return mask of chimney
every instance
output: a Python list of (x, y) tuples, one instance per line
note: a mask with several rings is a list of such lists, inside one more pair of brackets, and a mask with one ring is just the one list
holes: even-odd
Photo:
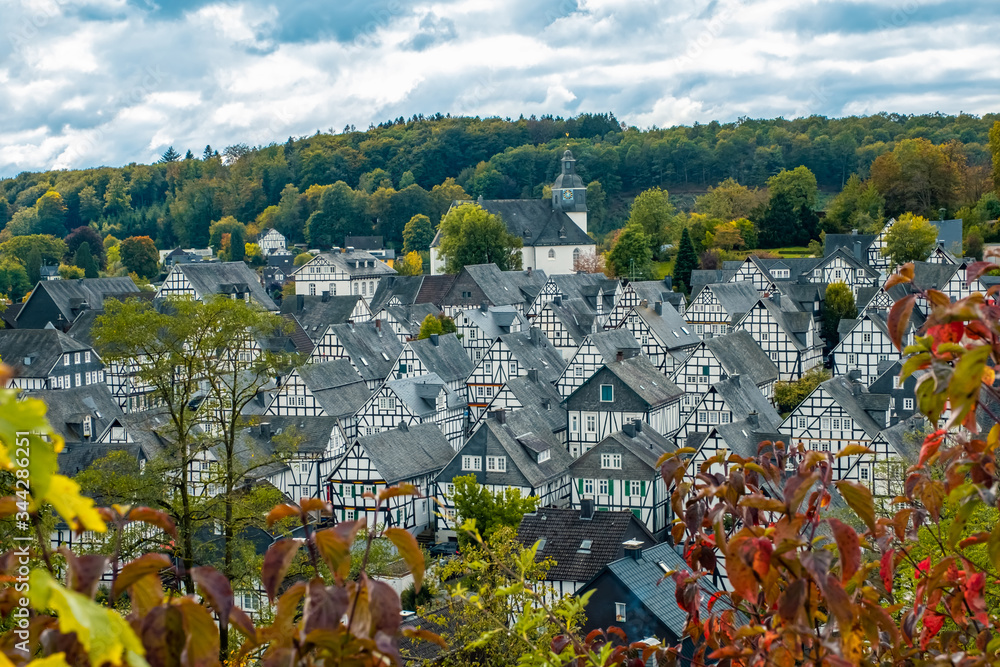
[(847, 375), (848, 378), (851, 383), (856, 383), (860, 382), (861, 374), (861, 370), (856, 368), (850, 370)]
[(541, 340), (540, 334), (540, 330), (536, 327), (529, 327), (529, 338), (531, 343), (536, 347), (540, 346)]
[(432, 345), (436, 347), (439, 345), (439, 334), (430, 334), (429, 338)]
[(532, 267), (529, 266), (526, 271), (527, 276), (531, 276), (532, 274)]
[(483, 314), (488, 312), (488, 302), (486, 301), (482, 301), (480, 305), (480, 310)]
[(751, 411), (747, 417), (747, 422), (753, 427), (759, 427), (759, 414), (755, 411)]
[(594, 502), (593, 498), (581, 498), (581, 511), (580, 518), (583, 520), (592, 520), (594, 513)]
[(398, 425), (398, 429), (403, 432), (408, 432), (408, 426), (407, 422), (404, 421), (400, 421)]
[(851, 235), (856, 236), (858, 233), (858, 229), (854, 228), (855, 229), (852, 229)]
[(530, 382), (537, 383), (538, 381), (538, 370), (534, 368), (530, 368), (532, 369), (528, 369), (527, 374), (528, 379)]
[(641, 419), (634, 419), (633, 422), (635, 426), (635, 430), (637, 434), (641, 433), (642, 431), (642, 425), (643, 423)]
[(491, 413), (496, 421), (501, 424), (506, 424), (506, 414), (504, 408), (499, 409), (495, 410)]
[(561, 306), (562, 304), (562, 296), (563, 295), (559, 294), (554, 297), (553, 301), (557, 306)]
[(670, 276), (665, 276), (663, 280), (664, 285), (668, 290), (673, 291), (672, 281), (672, 277)]
[(479, 195), (477, 202), (478, 205), (482, 206), (484, 202), (484, 198), (483, 195)]
[(781, 294), (777, 292), (773, 292), (770, 297), (773, 303), (774, 303), (779, 306), (781, 305)]
[(262, 437), (270, 439), (271, 435), (271, 426), (269, 422), (259, 423), (259, 432)]
[(635, 423), (631, 422), (623, 425), (622, 430), (629, 438), (635, 438), (636, 434)]
[(731, 374), (730, 379), (735, 386), (739, 387), (740, 385), (740, 376), (737, 372), (736, 374)]
[(547, 411), (551, 409), (551, 404), (550, 400), (547, 399), (542, 401), (542, 405), (543, 409)]
[(375, 326), (377, 330), (381, 333), (381, 319), (376, 319), (375, 322)]
[(325, 303), (329, 302), (330, 296), (330, 292), (328, 291), (323, 291), (321, 297), (321, 301)]
[(616, 354), (616, 361), (620, 362), (624, 360), (624, 351), (622, 350), (618, 350)]
[(304, 295), (297, 294), (295, 304), (296, 312), (301, 312), (304, 307)]
[(663, 312), (663, 305), (662, 301), (656, 301), (654, 305), (654, 309), (657, 314), (662, 316)]
[(626, 557), (637, 561), (642, 559), (642, 546), (645, 542), (633, 539), (622, 543)]

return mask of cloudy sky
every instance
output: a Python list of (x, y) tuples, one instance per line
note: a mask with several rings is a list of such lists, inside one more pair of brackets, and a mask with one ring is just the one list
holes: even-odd
[(352, 124), (364, 129), (372, 122), (421, 113), (509, 116), (613, 111), (621, 120), (643, 127), (754, 117), (866, 114), (884, 110), (906, 113), (1000, 111), (1000, 40), (996, 40), (1000, 3), (995, 0), (431, 0), (227, 0), (0, 0), (0, 135), (0, 178), (28, 170), (154, 161), (169, 145), (199, 153), (207, 143), (219, 149), (234, 143), (263, 144)]

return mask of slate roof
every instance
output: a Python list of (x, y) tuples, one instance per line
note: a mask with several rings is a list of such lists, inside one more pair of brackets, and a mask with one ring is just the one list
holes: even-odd
[(784, 442), (789, 439), (774, 429), (769, 429), (759, 422), (755, 424), (752, 420), (745, 419), (727, 424), (720, 424), (713, 427), (730, 451), (746, 458), (758, 456), (760, 443), (767, 441), (775, 442), (780, 441)]
[(461, 311), (459, 315), (467, 318), (483, 332), (482, 337), (493, 341), (500, 335), (510, 333), (516, 320), (520, 325), (517, 330), (527, 330), (529, 326), (528, 320), (512, 306), (488, 306), (487, 311), (483, 312), (482, 308), (467, 308)]
[(715, 357), (728, 375), (739, 375), (745, 377), (753, 383), (759, 385), (777, 380), (779, 371), (774, 363), (749, 332), (739, 329), (729, 334), (705, 339), (703, 344)]
[(351, 324), (338, 324), (330, 327), (345, 350), (347, 355), (365, 380), (384, 380), (392, 371), (402, 349), (402, 345), (393, 333), (379, 331), (373, 321)]
[[(648, 424), (640, 422), (628, 424), (628, 431), (620, 430), (607, 436), (599, 443), (571, 463), (570, 467), (573, 478), (591, 478), (606, 477), (610, 474), (616, 478), (641, 480), (648, 479), (657, 471), (656, 464), (662, 454), (677, 450), (673, 441), (658, 433)], [(619, 447), (623, 449), (622, 466), (621, 470), (609, 471), (601, 468), (601, 454), (610, 451), (616, 451)]]
[(782, 419), (769, 400), (765, 398), (757, 386), (741, 376), (735, 375), (714, 384), (712, 388), (723, 397), (727, 405), (736, 416), (743, 417), (755, 412), (758, 416), (760, 427), (775, 430), (780, 426)]
[(297, 452), (301, 453), (316, 454), (325, 452), (332, 432), (337, 423), (336, 417), (298, 416), (283, 416), (263, 415), (254, 419), (255, 423), (242, 428), (243, 436), (257, 440), (261, 449), (268, 449), (274, 454), (273, 437), (294, 433), (298, 439)]
[[(621, 557), (623, 553), (622, 543), (642, 525), (629, 510), (594, 512), (592, 518), (582, 519), (580, 510), (545, 507), (523, 517), (518, 529), (518, 540), (527, 548), (542, 540), (536, 555), (536, 562), (550, 557), (556, 562), (548, 571), (546, 579), (550, 581), (565, 581), (588, 582), (609, 563)], [(655, 543), (655, 538), (644, 529), (646, 545)], [(590, 542), (589, 549), (580, 548), (585, 540)]]
[(324, 296), (295, 295), (286, 297), (282, 300), (280, 313), (292, 315), (314, 342), (319, 341), (325, 334), (329, 325), (347, 323), (350, 319), (359, 300), (364, 298), (358, 295)]
[(358, 372), (347, 359), (336, 359), (328, 362), (304, 364), (297, 369), (300, 377), (327, 414), (334, 417), (352, 416), (370, 396), (371, 392)]
[(311, 353), (315, 346), (311, 338), (295, 318), (290, 314), (285, 314), (281, 316), (288, 321), (291, 327), (291, 331), (287, 334), (297, 352), (307, 355)]
[[(659, 371), (649, 360), (645, 355), (606, 364), (605, 367), (631, 389), (653, 409), (680, 398), (684, 392)], [(588, 383), (597, 375), (587, 379)]]
[(878, 234), (835, 234), (827, 233), (825, 237), (824, 256), (828, 256), (834, 252), (839, 248), (842, 248), (861, 262), (867, 263), (868, 250), (872, 243), (878, 238)]
[[(664, 627), (669, 628), (676, 637), (681, 637), (687, 622), (687, 614), (677, 605), (674, 581), (669, 578), (664, 579), (664, 571), (658, 563), (662, 562), (668, 570), (686, 571), (690, 573), (691, 569), (668, 542), (647, 548), (643, 548), (640, 559), (634, 559), (629, 556), (609, 563), (606, 569), (620, 581)], [(708, 617), (708, 602), (718, 590), (710, 583), (707, 577), (703, 577), (698, 580), (703, 592), (701, 596), (701, 617)]]
[(579, 346), (587, 335), (593, 331), (596, 314), (589, 304), (582, 298), (566, 299), (559, 298), (546, 304), (545, 308), (550, 310), (555, 318), (562, 323), (575, 345)]
[(508, 380), (506, 386), (525, 409), (533, 411), (537, 420), (546, 424), (553, 434), (567, 429), (566, 409), (562, 406), (562, 398), (555, 386), (550, 383), (529, 375), (524, 375)]
[(95, 383), (90, 385), (60, 390), (45, 390), (33, 392), (32, 396), (43, 400), (47, 406), (47, 416), (54, 430), (65, 438), (68, 443), (79, 442), (83, 439), (81, 427), (83, 417), (90, 415), (93, 424), (92, 438), (97, 439), (115, 418), (124, 421), (124, 414), (105, 383)]
[(919, 459), (928, 423), (924, 416), (919, 414), (911, 417), (881, 431), (881, 436), (896, 452), (903, 461), (914, 465)]
[(458, 339), (456, 333), (436, 336), (436, 344), (433, 338), (414, 340), (407, 343), (424, 365), (427, 371), (434, 373), (447, 383), (464, 380), (471, 374), (475, 367), (473, 362)]
[(729, 315), (733, 322), (752, 308), (760, 298), (760, 294), (750, 281), (739, 281), (728, 283), (719, 283), (710, 285), (712, 292), (725, 312)]
[(676, 350), (694, 346), (701, 342), (701, 338), (696, 334), (694, 326), (689, 324), (670, 304), (661, 303), (659, 314), (654, 303), (644, 307), (641, 303), (632, 309), (643, 321), (661, 344), (669, 350)]
[(768, 299), (761, 299), (760, 303), (767, 309), (774, 320), (783, 330), (796, 348), (801, 350), (806, 348), (805, 333), (811, 328), (813, 321), (812, 313), (797, 311), (790, 312), (782, 308), (781, 304), (776, 302), (773, 297)]
[(665, 280), (658, 281), (634, 281), (629, 283), (641, 300), (645, 299), (652, 303), (656, 301), (661, 301), (665, 303), (669, 303), (676, 309), (682, 302), (687, 304), (683, 293), (673, 291), (672, 288), (667, 286)]
[(23, 305), (23, 301), (19, 301), (19, 302), (8, 304), (5, 310), (0, 315), (4, 322), (6, 328), (15, 328), (16, 324), (15, 320)]
[(537, 328), (533, 327), (525, 331), (501, 335), (500, 339), (507, 347), (513, 356), (524, 368), (537, 370), (541, 380), (545, 382), (554, 382), (559, 378), (566, 366), (566, 362), (559, 351), (551, 345), (544, 333)]
[(620, 350), (625, 358), (641, 355), (641, 345), (627, 328), (618, 328), (592, 334), (589, 337), (600, 354), (604, 363), (609, 363), (617, 360), (617, 355)]
[(230, 294), (234, 288), (241, 292), (247, 289), (255, 301), (267, 310), (275, 311), (279, 309), (265, 291), (255, 272), (242, 261), (234, 262), (200, 262), (176, 265), (172, 270), (181, 271), (201, 298), (219, 294)]
[(381, 250), (384, 246), (382, 236), (345, 236), (344, 248), (353, 247), (358, 250)]
[(441, 275), (432, 275), (422, 276), (422, 278), (419, 289), (415, 297), (415, 303), (431, 303), (440, 308), (444, 302), (446, 297), (458, 276), (458, 274), (443, 274)]
[[(583, 231), (565, 212), (554, 208), (550, 199), (526, 199), (486, 200), (481, 197), (475, 202), (466, 200), (454, 201), (453, 206), (475, 203), (491, 214), (499, 216), (506, 225), (509, 233), (522, 239), (524, 247), (541, 246), (593, 246), (597, 243)], [(440, 232), (438, 232), (430, 247), (437, 247), (440, 242)]]
[(434, 372), (415, 377), (388, 381), (385, 386), (393, 391), (411, 413), (423, 419), (431, 418), (437, 411), (436, 401), (442, 391), (446, 393), (447, 409), (452, 410), (463, 408), (467, 403), (455, 392), (449, 389), (444, 381)]
[(424, 319), (429, 315), (437, 317), (441, 311), (436, 305), (428, 303), (416, 304), (400, 306), (391, 306), (386, 308), (385, 312), (390, 315), (402, 326), (409, 337), (415, 337), (419, 335), (420, 328)]
[(845, 376), (838, 376), (824, 382), (820, 385), (837, 403), (843, 409), (850, 414), (855, 423), (863, 429), (870, 438), (874, 438), (884, 428), (884, 422), (876, 422), (869, 411), (878, 412), (887, 412), (889, 408), (890, 396), (883, 394), (870, 394), (865, 386), (854, 382)]
[(802, 283), (788, 282), (777, 282), (776, 291), (784, 297), (782, 301), (788, 301), (799, 310), (806, 312), (813, 312), (817, 300), (821, 305), (825, 299), (825, 294), (827, 287), (827, 283), (816, 283), (806, 282)]
[(379, 277), (396, 275), (396, 271), (378, 258), (365, 250), (356, 249), (352, 251), (319, 253), (312, 260), (294, 269), (293, 275), (301, 273), (306, 276), (309, 272), (302, 272), (303, 268), (315, 262), (317, 258), (322, 258), (331, 263), (338, 272), (342, 272), (352, 277)]
[(85, 309), (101, 309), (106, 296), (113, 294), (136, 294), (141, 291), (130, 277), (113, 277), (111, 278), (98, 278), (50, 281), (42, 281), (37, 284), (28, 299), (23, 305), (15, 320), (18, 326), (23, 326), (26, 321), (22, 319), (36, 294), (45, 293), (54, 301), (57, 312), (52, 313), (53, 325), (59, 313), (68, 325), (72, 323), (78, 313)]
[[(490, 305), (506, 305), (511, 306), (523, 303), (525, 299), (519, 288), (511, 282), (504, 273), (494, 264), (466, 265), (456, 280), (456, 283), (467, 274), (482, 291)], [(442, 303), (457, 303), (463, 300), (454, 294), (456, 288), (453, 284)]]
[[(70, 352), (82, 352), (93, 349), (89, 345), (81, 342), (60, 331), (51, 329), (0, 329), (0, 356), (6, 364), (12, 367), (16, 376), (28, 378), (47, 378), (55, 365), (60, 361), (62, 354)], [(25, 360), (30, 358), (30, 363), (26, 365)]]
[(708, 284), (727, 283), (731, 281), (736, 275), (737, 269), (731, 269), (723, 268), (721, 269), (696, 269), (692, 271), (691, 278), (691, 298), (693, 299), (704, 286)]
[(425, 276), (402, 276), (397, 275), (386, 277), (380, 280), (369, 303), (372, 312), (377, 312), (383, 309), (395, 295), (403, 305), (408, 305), (417, 302), (417, 296), (421, 288), (422, 283)]
[(604, 289), (613, 297), (617, 281), (609, 281), (603, 274), (577, 273), (575, 274), (558, 274), (550, 276), (547, 281), (553, 283), (558, 289), (561, 296), (566, 299), (581, 298), (588, 296), (595, 296), (599, 288)]
[(522, 296), (522, 305), (526, 308), (535, 300), (547, 281), (547, 276), (544, 270), (536, 269), (503, 271), (502, 273), (509, 285), (518, 290)]
[(960, 256), (962, 255), (963, 241), (963, 219), (952, 219), (948, 220), (929, 220), (938, 230), (938, 239), (942, 244), (945, 250)]
[(451, 460), (455, 453), (452, 447), (437, 425), (432, 422), (385, 430), (378, 433), (360, 438), (357, 441), (363, 448), (377, 471), (387, 483), (391, 484), (433, 473), (440, 470)]

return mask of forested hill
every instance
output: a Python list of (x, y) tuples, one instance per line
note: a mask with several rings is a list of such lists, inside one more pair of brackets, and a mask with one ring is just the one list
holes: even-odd
[[(814, 173), (822, 191), (838, 192), (853, 172), (866, 179), (874, 158), (916, 138), (908, 144), (942, 146), (941, 153), (968, 172), (983, 175), (990, 169), (989, 131), (1000, 115), (970, 116), (880, 114), (866, 117), (755, 120), (644, 130), (624, 126), (612, 115), (583, 115), (569, 119), (546, 117), (513, 120), (441, 116), (398, 119), (360, 132), (347, 127), (341, 134), (318, 134), (264, 147), (231, 146), (221, 152), (208, 147), (175, 147), (158, 164), (21, 174), (0, 181), (0, 239), (39, 232), (60, 237), (86, 223), (119, 238), (148, 234), (160, 248), (207, 246), (211, 223), (230, 215), (245, 225), (275, 226), (293, 242), (334, 243), (345, 234), (380, 234), (399, 248), (404, 224), (416, 213), (428, 214), (435, 224), (455, 196), (498, 198), (540, 197), (558, 172), (560, 155), (568, 147), (574, 151), (580, 176), (598, 192), (591, 200), (591, 230), (600, 235), (623, 223), (621, 202), (654, 185), (676, 192), (700, 192), (730, 177), (745, 185), (760, 186), (782, 169), (805, 165)], [(325, 215), (321, 234), (318, 223), (310, 239), (305, 238), (305, 221), (323, 204)], [(955, 208), (971, 198), (956, 193), (954, 201), (935, 201)]]

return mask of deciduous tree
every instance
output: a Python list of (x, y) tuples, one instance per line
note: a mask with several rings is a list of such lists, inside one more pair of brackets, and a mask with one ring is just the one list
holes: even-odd
[(857, 310), (853, 293), (849, 287), (843, 282), (836, 282), (828, 285), (825, 292), (823, 318), (823, 336), (827, 342), (827, 346), (832, 349), (839, 342), (838, 327), (841, 319), (853, 319), (857, 317)]
[(400, 259), (396, 267), (398, 274), (404, 276), (410, 276), (421, 275), (423, 272), (423, 261), (419, 252), (411, 251)]
[(121, 261), (125, 268), (130, 272), (134, 272), (140, 276), (148, 279), (155, 276), (158, 270), (159, 262), (159, 256), (154, 241), (147, 236), (125, 238), (118, 245)]
[(619, 234), (612, 248), (607, 256), (608, 267), (615, 277), (625, 277), (635, 280), (642, 280), (647, 278), (651, 268), (652, 252), (648, 235), (644, 231), (642, 226), (637, 223), (629, 223)]
[(415, 251), (425, 251), (429, 250), (430, 244), (433, 240), (435, 231), (428, 216), (421, 214), (416, 214), (406, 224), (403, 231), (403, 239), (404, 241), (403, 252), (408, 253)]
[(936, 244), (938, 232), (937, 228), (925, 218), (909, 213), (905, 213), (898, 218), (886, 235), (885, 241), (886, 245), (882, 250), (883, 256), (889, 257), (895, 266), (899, 266), (908, 262), (926, 260)]
[(469, 203), (454, 207), (442, 220), (440, 228), (441, 233), (439, 252), (446, 262), (446, 272), (457, 273), (466, 265), (494, 263), (501, 270), (521, 269), (521, 249), (523, 245), (522, 239), (509, 233), (506, 225), (499, 217), (489, 213), (478, 205)]
[(442, 335), (443, 331), (442, 323), (439, 318), (433, 315), (429, 314), (424, 319), (421, 325), (418, 335), (418, 339), (425, 339), (434, 334)]
[[(532, 512), (538, 507), (539, 499), (535, 496), (522, 497), (519, 489), (507, 487), (501, 492), (496, 493), (478, 483), (474, 474), (456, 477), (451, 481), (454, 486), (453, 500), (456, 512), (462, 523), (474, 520), (476, 529), (483, 539), (488, 540), (503, 527), (515, 529), (519, 526), (524, 514)], [(468, 534), (460, 533), (459, 540), (462, 545), (469, 544)]]

